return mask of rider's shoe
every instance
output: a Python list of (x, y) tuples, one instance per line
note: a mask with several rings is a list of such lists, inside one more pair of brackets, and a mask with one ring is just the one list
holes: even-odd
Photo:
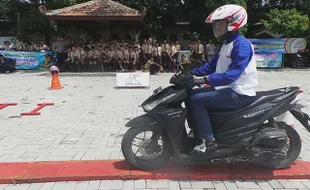
[(213, 152), (217, 150), (218, 148), (218, 146), (216, 142), (215, 143), (215, 139), (211, 139), (213, 140), (201, 140), (201, 143), (198, 144), (194, 147), (193, 152), (193, 153), (197, 154), (196, 153), (200, 154), (198, 153), (204, 153)]

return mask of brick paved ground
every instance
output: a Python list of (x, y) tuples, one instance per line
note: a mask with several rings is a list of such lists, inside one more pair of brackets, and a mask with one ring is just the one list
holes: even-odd
[(135, 189), (140, 190), (274, 190), (305, 190), (310, 189), (310, 180), (280, 180), (258, 181), (192, 181), (181, 181), (159, 180), (151, 180), (123, 181), (115, 180), (113, 181), (96, 181), (74, 182), (67, 182), (27, 184), (13, 185), (0, 185), (0, 190), (4, 189), (5, 190), (100, 190), (131, 190)]
[[(137, 106), (159, 86), (167, 86), (171, 74), (162, 74), (158, 76), (151, 76), (151, 87), (147, 89), (115, 89), (115, 78), (113, 74), (96, 75), (92, 74), (88, 76), (80, 77), (68, 74), (62, 75), (60, 79), (64, 89), (57, 91), (50, 91), (46, 88), (50, 86), (51, 77), (43, 73), (19, 73), (0, 75), (0, 103), (8, 102), (12, 103), (16, 102), (19, 106), (3, 108), (0, 112), (0, 162), (43, 161), (105, 159), (122, 159), (123, 157), (120, 151), (120, 144), (122, 137), (126, 130), (123, 123), (144, 112)], [(308, 79), (310, 71), (293, 71), (288, 70), (281, 72), (269, 72), (259, 71), (260, 90), (293, 85), (299, 85), (304, 91), (303, 102), (307, 105), (310, 100), (310, 91)], [(268, 183), (264, 182), (256, 184), (254, 182), (244, 183), (235, 182), (231, 183), (225, 182), (225, 186), (229, 189), (238, 188), (260, 188), (265, 187), (302, 189), (309, 187), (310, 182), (306, 181), (284, 182), (273, 181)], [(221, 189), (224, 183), (220, 182), (207, 182), (207, 186), (200, 186), (193, 182), (156, 182), (148, 181), (139, 183), (147, 184), (140, 188), (169, 188), (169, 184), (178, 184), (183, 189), (206, 188), (211, 188)], [(94, 185), (94, 189), (108, 187), (108, 182), (99, 181), (87, 183), (45, 183), (43, 188), (63, 189), (68, 186), (71, 190), (76, 187), (84, 189), (84, 185)], [(303, 141), (303, 148), (299, 159), (310, 161), (310, 136), (298, 123), (296, 128), (301, 134)], [(26, 112), (35, 108), (37, 103), (45, 102), (54, 102), (55, 106), (45, 108), (41, 110), (41, 116), (31, 116), (17, 117), (22, 112)], [(23, 189), (31, 188), (38, 189), (41, 184), (7, 186), (6, 189), (18, 188)], [(125, 183), (134, 183), (129, 181), (114, 187), (121, 189)], [(310, 109), (306, 108), (306, 112), (310, 113)], [(233, 186), (227, 187), (227, 183)]]

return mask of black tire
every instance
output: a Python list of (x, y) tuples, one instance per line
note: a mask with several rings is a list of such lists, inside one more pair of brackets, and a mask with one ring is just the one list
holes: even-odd
[(298, 158), (301, 151), (301, 140), (299, 135), (296, 131), (295, 129), (283, 122), (277, 122), (278, 128), (281, 129), (285, 129), (288, 136), (290, 140), (290, 146), (288, 151), (287, 152), (287, 158), (279, 162), (279, 161), (275, 163), (276, 162), (268, 162), (263, 164), (265, 167), (273, 169), (282, 169), (290, 167), (295, 161)]
[(296, 59), (293, 63), (293, 67), (299, 69), (303, 68), (304, 66), (304, 64), (302, 60), (297, 59), (297, 61)]
[(135, 167), (142, 170), (150, 170), (159, 168), (164, 164), (171, 158), (172, 154), (172, 149), (170, 141), (167, 134), (164, 132), (162, 135), (164, 140), (163, 145), (163, 151), (156, 159), (150, 160), (144, 160), (135, 156), (132, 149), (132, 143), (134, 138), (139, 134), (143, 132), (150, 131), (154, 132), (155, 131), (151, 128), (144, 127), (141, 127), (137, 128), (130, 128), (125, 134), (122, 140), (121, 147), (121, 148), (123, 155), (128, 162)]

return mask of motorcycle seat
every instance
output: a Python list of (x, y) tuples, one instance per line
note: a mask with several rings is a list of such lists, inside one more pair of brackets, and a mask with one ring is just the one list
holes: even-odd
[(289, 93), (293, 93), (299, 90), (299, 88), (297, 87), (290, 87), (288, 88), (282, 88), (266, 91), (260, 91), (256, 92), (256, 97), (255, 97), (253, 102), (250, 104), (242, 108), (238, 109), (220, 109), (212, 110), (212, 115), (224, 116), (237, 114), (244, 111), (263, 104), (267, 102), (272, 101), (279, 99), (280, 100), (284, 99), (286, 96), (283, 95), (285, 95)]

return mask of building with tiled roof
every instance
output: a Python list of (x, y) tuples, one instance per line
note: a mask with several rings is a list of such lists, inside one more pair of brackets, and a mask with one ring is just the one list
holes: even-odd
[(128, 7), (117, 2), (110, 0), (92, 0), (87, 2), (55, 10), (51, 10), (46, 12), (45, 14), (49, 19), (54, 20), (87, 20), (110, 21), (131, 21), (135, 20), (137, 21), (143, 18), (145, 14), (145, 10), (141, 11), (136, 10)]

